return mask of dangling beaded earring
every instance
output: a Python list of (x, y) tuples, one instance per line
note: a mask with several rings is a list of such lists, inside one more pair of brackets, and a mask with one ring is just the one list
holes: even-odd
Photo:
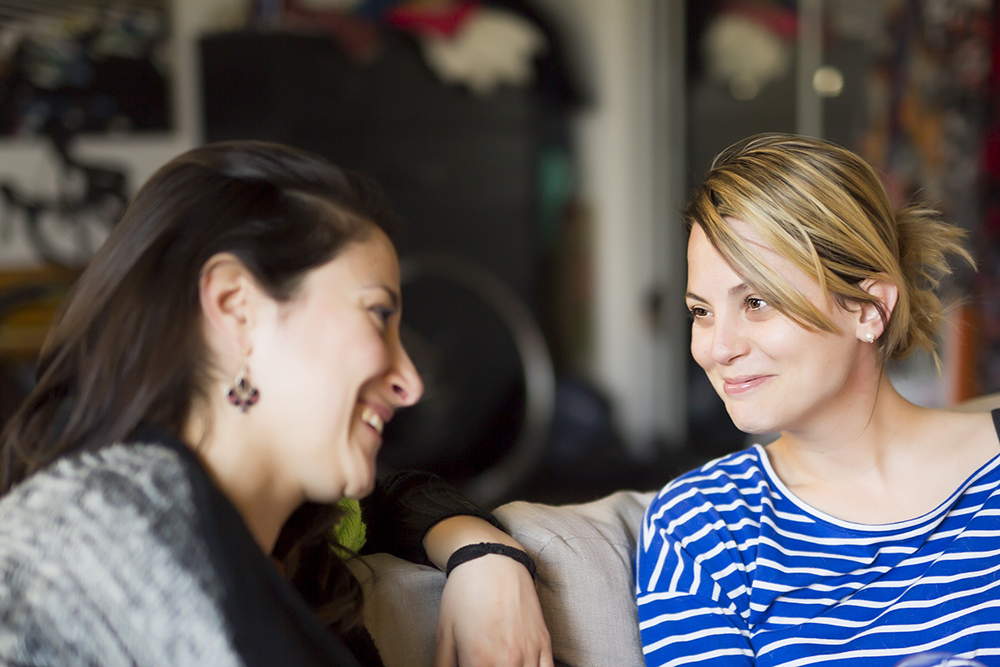
[(226, 396), (229, 402), (243, 413), (258, 402), (259, 398), (259, 391), (249, 383), (247, 378), (248, 374), (247, 359), (248, 355), (244, 352), (240, 368), (233, 384), (226, 390)]

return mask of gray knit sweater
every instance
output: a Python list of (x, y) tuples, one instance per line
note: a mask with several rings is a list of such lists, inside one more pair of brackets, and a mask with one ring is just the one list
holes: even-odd
[(149, 665), (357, 665), (347, 650), (314, 618), (303, 600), (280, 576), (255, 543), (233, 507), (214, 486), (190, 450), (163, 432), (150, 444), (113, 445), (98, 452), (69, 457), (24, 481), (0, 501), (0, 665)]

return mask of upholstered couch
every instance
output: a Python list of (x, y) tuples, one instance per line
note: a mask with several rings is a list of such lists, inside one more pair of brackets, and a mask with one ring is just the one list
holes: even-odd
[[(537, 588), (552, 640), (556, 664), (563, 667), (644, 667), (637, 623), (637, 610), (634, 598), (633, 560), (641, 518), (656, 492), (621, 491), (587, 504), (553, 506), (522, 502), (508, 503), (494, 512), (533, 557), (538, 569)], [(431, 667), (437, 608), (445, 579), (442, 572), (381, 554), (366, 558), (368, 567), (352, 566), (366, 593), (365, 622), (373, 635), (387, 667)], [(1000, 408), (1000, 392), (971, 399), (950, 408), (960, 412), (987, 411)]]
[[(622, 491), (586, 504), (554, 506), (516, 501), (500, 507), (494, 512), (533, 557), (538, 569), (537, 588), (552, 640), (556, 664), (566, 667), (643, 667), (634, 596), (633, 561), (641, 518), (654, 493)], [(387, 667), (431, 667), (437, 607), (445, 579), (443, 573), (433, 568), (416, 565), (379, 553), (352, 567), (366, 591), (365, 623), (374, 638)]]

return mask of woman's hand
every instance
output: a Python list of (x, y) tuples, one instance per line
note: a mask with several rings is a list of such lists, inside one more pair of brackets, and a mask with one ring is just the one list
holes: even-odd
[[(506, 555), (490, 554), (467, 561), (452, 570), (442, 594), (436, 636), (434, 667), (553, 667), (551, 644), (532, 577), (524, 565)], [(434, 526), (425, 536), (424, 545), (430, 560), (443, 570), (452, 553), (462, 546), (483, 542), (501, 543), (524, 550), (516, 540), (479, 518), (468, 516), (448, 518)]]
[(434, 667), (552, 667), (553, 661), (550, 640), (532, 578), (524, 566), (509, 557), (492, 554), (463, 563), (452, 571), (442, 593), (436, 637)]

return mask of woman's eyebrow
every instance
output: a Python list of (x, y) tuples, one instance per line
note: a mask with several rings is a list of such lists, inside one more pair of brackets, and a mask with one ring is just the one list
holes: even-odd
[[(750, 287), (745, 283), (741, 283), (729, 289), (728, 293), (730, 297), (739, 296), (751, 290)], [(687, 292), (684, 298), (700, 301), (707, 301), (706, 299), (692, 292)]]
[(389, 297), (393, 308), (399, 308), (401, 301), (401, 297), (398, 291), (382, 283), (377, 283), (367, 286), (368, 289), (379, 289), (384, 291)]

